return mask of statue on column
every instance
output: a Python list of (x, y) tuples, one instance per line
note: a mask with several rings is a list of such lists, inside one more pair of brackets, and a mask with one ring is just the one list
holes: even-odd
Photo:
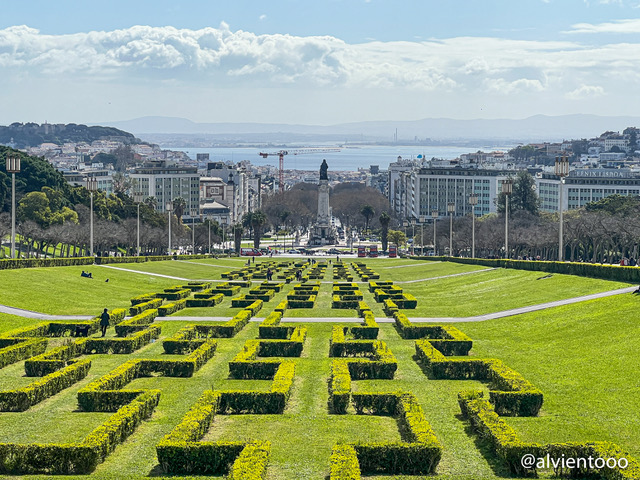
[(327, 159), (324, 159), (320, 167), (320, 180), (328, 180), (328, 174), (327, 176), (328, 166), (326, 160)]

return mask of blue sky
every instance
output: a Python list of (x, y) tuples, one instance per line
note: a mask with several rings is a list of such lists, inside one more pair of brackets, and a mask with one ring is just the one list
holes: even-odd
[(328, 124), (367, 120), (395, 120), (431, 117), (470, 118), (522, 118), (536, 114), (588, 113), (606, 115), (633, 115), (640, 111), (640, 68), (640, 0), (529, 0), (445, 1), (335, 0), (311, 2), (294, 0), (205, 2), (201, 1), (116, 1), (102, 2), (37, 0), (25, 2), (1, 1), (0, 38), (0, 124), (14, 121), (87, 122), (122, 120), (148, 115), (178, 116), (205, 122), (217, 121)]

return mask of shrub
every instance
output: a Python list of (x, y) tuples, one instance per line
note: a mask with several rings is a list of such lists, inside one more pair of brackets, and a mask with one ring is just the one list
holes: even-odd
[(348, 367), (347, 362), (343, 360), (333, 360), (331, 368), (331, 374), (329, 380), (329, 407), (331, 412), (337, 414), (345, 414), (349, 403), (351, 391), (351, 378)]
[(138, 315), (144, 311), (150, 309), (157, 309), (164, 301), (160, 298), (156, 298), (140, 303), (134, 305), (129, 308), (129, 314), (133, 316)]
[(167, 316), (185, 308), (188, 300), (184, 299), (180, 299), (168, 304), (158, 307), (158, 312), (159, 316)]
[(70, 365), (59, 370), (51, 373), (28, 385), (14, 390), (0, 392), (0, 411), (24, 411), (28, 409), (32, 406), (54, 395), (82, 379), (86, 377), (91, 365), (90, 360), (82, 360), (70, 364)]
[(118, 337), (125, 337), (131, 334), (145, 329), (150, 324), (151, 324), (158, 315), (158, 310), (154, 309), (146, 310), (139, 314), (121, 322), (115, 326), (115, 330)]

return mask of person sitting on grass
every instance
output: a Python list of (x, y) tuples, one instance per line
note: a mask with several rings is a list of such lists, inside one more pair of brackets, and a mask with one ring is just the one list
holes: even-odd
[(100, 317), (101, 318), (100, 323), (101, 330), (102, 334), (102, 337), (105, 337), (107, 329), (110, 324), (110, 316), (106, 307)]

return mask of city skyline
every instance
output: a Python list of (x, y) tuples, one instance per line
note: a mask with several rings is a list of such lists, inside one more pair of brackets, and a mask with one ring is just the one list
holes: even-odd
[(183, 117), (198, 122), (254, 122), (322, 125), (373, 120), (414, 120), (423, 118), (488, 119), (570, 114), (635, 115), (640, 103), (631, 93), (639, 88), (640, 76), (634, 67), (640, 59), (640, 1), (527, 0), (516, 4), (498, 0), (477, 4), (469, 0), (453, 2), (327, 1), (307, 5), (299, 1), (245, 2), (201, 4), (194, 2), (112, 2), (108, 5), (89, 5), (74, 0), (53, 4), (42, 2), (4, 5), (0, 28), (0, 86), (3, 90), (0, 122), (105, 123), (153, 115)]

